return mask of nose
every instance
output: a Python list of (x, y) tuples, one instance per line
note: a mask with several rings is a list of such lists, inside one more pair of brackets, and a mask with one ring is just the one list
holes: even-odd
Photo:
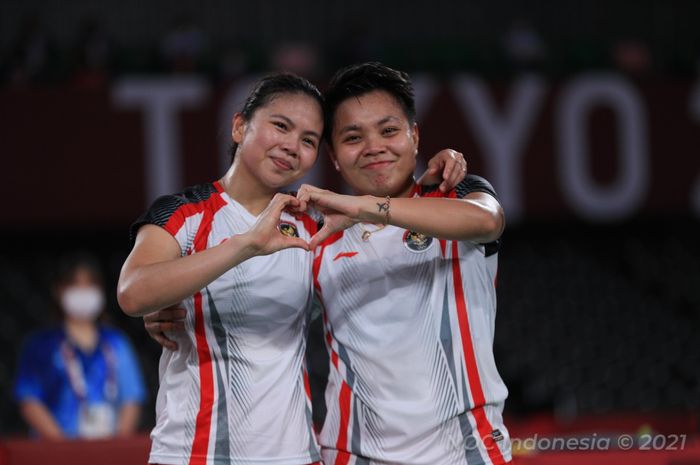
[(290, 135), (284, 139), (281, 145), (281, 149), (288, 155), (294, 158), (297, 158), (299, 151), (300, 143), (299, 139)]
[(366, 142), (363, 153), (364, 156), (372, 156), (384, 153), (386, 149), (385, 145), (381, 137), (374, 135), (366, 137)]

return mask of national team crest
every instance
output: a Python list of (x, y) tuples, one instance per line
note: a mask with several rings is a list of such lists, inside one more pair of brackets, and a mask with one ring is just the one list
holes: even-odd
[(416, 252), (420, 252), (425, 250), (429, 248), (433, 241), (432, 237), (413, 231), (407, 230), (403, 236), (403, 241), (407, 248), (412, 251)]
[(289, 222), (281, 221), (278, 227), (279, 231), (284, 235), (290, 237), (296, 237), (296, 238), (300, 237), (298, 233), (297, 226)]

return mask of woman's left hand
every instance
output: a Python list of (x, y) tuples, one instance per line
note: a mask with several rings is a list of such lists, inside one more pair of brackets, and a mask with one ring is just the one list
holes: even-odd
[(449, 191), (454, 188), (463, 180), (467, 173), (467, 163), (462, 153), (456, 151), (451, 149), (444, 149), (432, 157), (428, 163), (428, 169), (416, 182), (422, 185), (430, 185), (439, 184), (439, 190), (444, 193)]
[(339, 194), (309, 185), (304, 183), (297, 192), (297, 198), (300, 202), (299, 211), (305, 211), (309, 205), (315, 207), (323, 216), (323, 226), (311, 239), (310, 244), (310, 250), (312, 250), (335, 232), (346, 229), (361, 220), (360, 216), (361, 212), (361, 201), (365, 198)]

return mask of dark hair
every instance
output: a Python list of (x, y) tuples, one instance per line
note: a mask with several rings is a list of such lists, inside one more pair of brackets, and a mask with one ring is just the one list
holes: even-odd
[[(318, 102), (319, 106), (323, 109), (323, 98), (321, 93), (316, 86), (306, 79), (295, 74), (287, 72), (280, 72), (266, 76), (259, 80), (254, 89), (248, 96), (240, 113), (246, 121), (250, 121), (256, 111), (276, 97), (283, 94), (301, 94), (309, 96)], [(239, 145), (234, 142), (230, 150), (231, 160), (232, 162)]]
[(59, 259), (53, 279), (53, 285), (59, 287), (68, 285), (72, 283), (78, 270), (83, 269), (87, 270), (99, 286), (102, 286), (104, 282), (100, 265), (97, 259), (89, 253), (80, 251), (65, 256)]
[[(61, 321), (66, 317), (61, 307), (59, 290), (72, 284), (79, 269), (86, 269), (98, 286), (104, 288), (104, 279), (100, 263), (94, 255), (84, 251), (75, 251), (60, 257), (57, 262), (51, 275), (51, 292), (52, 302), (50, 314), (52, 320), (56, 322)], [(103, 313), (98, 320), (104, 320), (105, 314)]]
[(413, 85), (407, 73), (390, 68), (380, 62), (369, 62), (365, 63), (352, 65), (341, 69), (335, 73), (326, 91), (324, 113), (325, 117), (324, 134), (326, 139), (330, 144), (335, 113), (340, 104), (351, 97), (358, 97), (376, 90), (385, 91), (395, 98), (402, 108), (407, 118), (412, 125), (415, 121), (415, 106)]

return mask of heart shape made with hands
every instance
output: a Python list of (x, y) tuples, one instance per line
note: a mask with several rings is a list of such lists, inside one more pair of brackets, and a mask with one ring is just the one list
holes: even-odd
[(359, 197), (339, 194), (305, 184), (298, 189), (296, 197), (299, 203), (288, 207), (289, 213), (298, 217), (303, 213), (309, 213), (312, 209), (311, 216), (322, 223), (321, 227), (312, 237), (309, 244), (312, 251), (326, 239), (336, 232), (343, 230), (357, 223), (360, 210), (359, 205)]

